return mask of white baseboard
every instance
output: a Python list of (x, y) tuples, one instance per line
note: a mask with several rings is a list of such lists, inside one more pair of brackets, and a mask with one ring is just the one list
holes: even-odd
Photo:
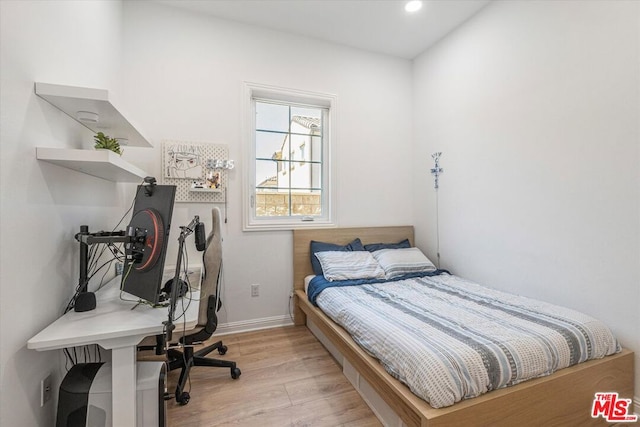
[(265, 318), (255, 319), (243, 321), (224, 323), (218, 325), (215, 334), (216, 336), (266, 329), (287, 326), (292, 326), (294, 323), (289, 315), (285, 315), (281, 316), (276, 316)]

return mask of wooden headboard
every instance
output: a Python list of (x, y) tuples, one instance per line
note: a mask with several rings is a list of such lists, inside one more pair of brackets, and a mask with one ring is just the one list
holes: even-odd
[[(388, 226), (383, 227), (334, 228), (293, 230), (293, 269), (294, 291), (304, 290), (304, 277), (313, 274), (310, 259), (310, 244), (312, 240), (344, 245), (359, 237), (363, 244), (380, 243), (395, 243), (407, 238), (414, 247), (414, 226)], [(296, 305), (294, 316), (296, 324), (304, 324), (304, 314)]]

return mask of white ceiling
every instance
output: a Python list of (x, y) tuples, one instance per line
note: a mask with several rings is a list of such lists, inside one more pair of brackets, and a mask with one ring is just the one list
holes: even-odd
[(421, 11), (411, 14), (404, 11), (405, 0), (157, 0), (162, 3), (226, 19), (285, 32), (301, 35), (375, 52), (386, 54), (408, 59), (412, 59), (488, 4), (490, 0), (425, 0)]

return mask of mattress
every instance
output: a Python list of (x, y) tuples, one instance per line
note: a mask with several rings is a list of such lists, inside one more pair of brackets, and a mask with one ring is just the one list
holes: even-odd
[[(378, 360), (390, 374), (408, 386), (412, 392), (436, 408), (449, 406), (461, 400), (478, 396), (489, 391), (513, 385), (529, 379), (544, 376), (566, 367), (619, 352), (621, 347), (608, 328), (601, 322), (580, 312), (543, 302), (490, 289), (456, 276), (442, 274), (396, 281), (345, 286), (335, 282), (316, 295), (315, 302), (327, 315), (349, 332), (356, 343)], [(313, 293), (315, 282), (311, 281), (309, 293)]]

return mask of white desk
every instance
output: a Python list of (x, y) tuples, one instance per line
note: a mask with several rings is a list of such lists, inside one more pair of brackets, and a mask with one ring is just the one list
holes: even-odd
[[(116, 277), (96, 293), (97, 304), (96, 309), (86, 312), (69, 311), (27, 342), (27, 348), (44, 351), (91, 344), (97, 344), (105, 349), (111, 350), (112, 362), (112, 394), (113, 426), (122, 427), (136, 427), (136, 347), (144, 337), (163, 333), (163, 322), (167, 320), (168, 308), (154, 308), (141, 304), (132, 310), (136, 303), (120, 300), (120, 277)], [(197, 300), (200, 292), (193, 294), (193, 300), (189, 305), (185, 316), (178, 321), (175, 329), (182, 329), (183, 323), (186, 330), (192, 329), (197, 323), (199, 304)], [(183, 311), (179, 300), (176, 310), (176, 318)], [(138, 298), (123, 292), (123, 298), (133, 300)]]

